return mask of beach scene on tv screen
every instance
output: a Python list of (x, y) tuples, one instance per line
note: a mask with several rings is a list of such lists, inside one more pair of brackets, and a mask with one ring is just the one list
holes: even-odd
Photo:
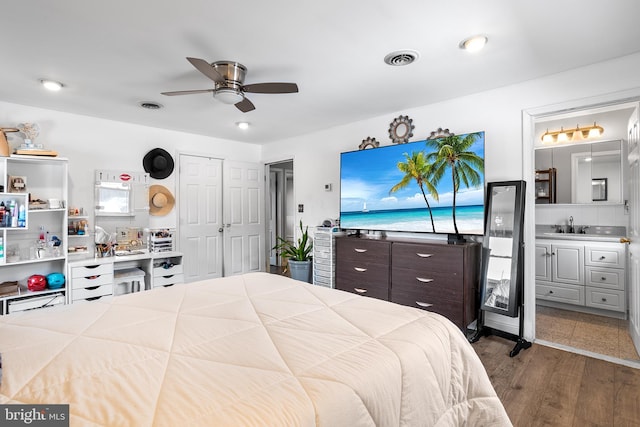
[(340, 228), (349, 229), (483, 235), (484, 226), (484, 132), (471, 133), (350, 152), (341, 153)]

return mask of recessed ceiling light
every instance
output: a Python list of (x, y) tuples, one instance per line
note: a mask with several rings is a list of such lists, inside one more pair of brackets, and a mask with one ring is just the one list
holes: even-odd
[(240, 129), (245, 130), (249, 128), (250, 124), (247, 122), (237, 122), (236, 124)]
[(156, 110), (161, 109), (163, 106), (161, 104), (154, 102), (149, 101), (139, 102), (140, 107), (145, 108), (143, 109)]
[(476, 52), (480, 50), (484, 47), (488, 40), (487, 36), (481, 35), (478, 35), (467, 38), (460, 42), (459, 47), (470, 52)]
[(63, 84), (59, 82), (50, 80), (42, 79), (40, 81), (43, 86), (47, 89), (51, 91), (59, 91), (63, 86)]
[(419, 52), (412, 50), (398, 50), (400, 51), (395, 51), (388, 54), (384, 57), (384, 62), (389, 65), (396, 66), (403, 66), (408, 65), (416, 61), (419, 57)]

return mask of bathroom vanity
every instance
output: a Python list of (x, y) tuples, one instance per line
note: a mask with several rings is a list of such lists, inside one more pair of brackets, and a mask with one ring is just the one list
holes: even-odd
[(626, 318), (627, 247), (625, 236), (618, 234), (592, 234), (545, 232), (538, 231), (536, 238), (536, 299), (538, 304), (571, 310), (588, 312), (618, 318)]

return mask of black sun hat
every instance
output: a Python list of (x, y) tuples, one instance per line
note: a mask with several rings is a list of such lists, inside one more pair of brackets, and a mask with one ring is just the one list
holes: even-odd
[(161, 148), (154, 148), (145, 155), (143, 159), (143, 166), (145, 171), (150, 174), (151, 177), (157, 179), (164, 179), (172, 174), (174, 167), (174, 161), (171, 155), (165, 150)]

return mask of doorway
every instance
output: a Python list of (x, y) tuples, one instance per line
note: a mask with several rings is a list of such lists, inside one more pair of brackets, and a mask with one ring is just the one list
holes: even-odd
[[(607, 226), (622, 227), (622, 235), (631, 237), (640, 223), (632, 218), (640, 208), (638, 203), (627, 203), (634, 197), (633, 178), (633, 166), (628, 161), (629, 145), (633, 143), (628, 128), (638, 119), (638, 102), (628, 100), (598, 104), (587, 107), (571, 106), (563, 110), (551, 111), (532, 116), (531, 137), (533, 149), (531, 176), (534, 188), (529, 193), (535, 201), (532, 216), (537, 235), (569, 227), (584, 228)], [(569, 241), (566, 246), (558, 244), (555, 251), (547, 248), (549, 240), (536, 239), (535, 252), (535, 341), (564, 349), (634, 366), (640, 366), (640, 343), (637, 339), (639, 325), (637, 320), (640, 308), (637, 300), (640, 286), (633, 264), (633, 257), (626, 257), (627, 274), (619, 279), (625, 283), (624, 290), (618, 292), (624, 299), (624, 307), (618, 312), (593, 310), (589, 303), (589, 267), (582, 264), (575, 274), (569, 261), (572, 257), (579, 263), (589, 257), (575, 248), (581, 244)], [(560, 179), (557, 165), (540, 167), (536, 162), (536, 154), (543, 151), (547, 152), (543, 157), (549, 157), (550, 147), (537, 150), (542, 136), (547, 130), (563, 129), (573, 129), (580, 125), (590, 125), (596, 121), (605, 127), (605, 133), (595, 141), (622, 141), (621, 164), (623, 168), (622, 181), (628, 184), (621, 199), (609, 201), (593, 199), (589, 191), (589, 199), (593, 203), (586, 203), (582, 200), (561, 199), (560, 194), (555, 188), (560, 186)], [(553, 284), (538, 279), (548, 273), (553, 276), (553, 255), (564, 256), (562, 263), (558, 257), (555, 266), (577, 283), (560, 289), (567, 291), (567, 298), (576, 298), (571, 304), (557, 303), (557, 293), (547, 299), (542, 291), (554, 292)], [(542, 190), (538, 186), (543, 181), (548, 186), (549, 172), (553, 173), (553, 192), (549, 186)], [(589, 147), (590, 141), (582, 140), (575, 144), (580, 150)], [(570, 196), (575, 199), (575, 183), (571, 181), (566, 188), (573, 188), (574, 194)], [(639, 242), (635, 242), (628, 249), (632, 255)], [(556, 203), (549, 203), (552, 198), (559, 198)], [(579, 276), (579, 271), (584, 271), (584, 276)], [(591, 187), (593, 176), (588, 180)], [(545, 266), (544, 258), (550, 261)], [(610, 142), (599, 142), (604, 146)], [(576, 293), (569, 296), (569, 290)]]
[(268, 186), (269, 192), (267, 231), (269, 244), (269, 267), (272, 272), (282, 272), (284, 267), (283, 261), (275, 249), (273, 249), (277, 242), (277, 237), (281, 237), (288, 241), (293, 241), (294, 237), (294, 230), (295, 212), (293, 160), (286, 160), (280, 162), (268, 164), (268, 171), (267, 175), (269, 180)]

